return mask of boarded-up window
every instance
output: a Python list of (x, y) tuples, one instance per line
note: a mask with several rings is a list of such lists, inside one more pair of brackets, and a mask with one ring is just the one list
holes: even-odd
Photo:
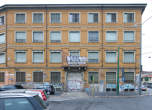
[(116, 72), (106, 72), (106, 83), (109, 84), (115, 84), (116, 82)]
[(4, 82), (5, 80), (5, 73), (4, 72), (0, 72), (0, 82)]
[(33, 82), (43, 82), (43, 72), (33, 72)]
[(16, 72), (16, 82), (25, 82), (25, 72)]
[(60, 78), (61, 80), (60, 76), (61, 78), (60, 73), (61, 72), (51, 72), (51, 83), (60, 83), (61, 82)]

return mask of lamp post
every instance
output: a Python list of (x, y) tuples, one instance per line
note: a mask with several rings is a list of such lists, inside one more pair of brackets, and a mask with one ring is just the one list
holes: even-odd
[(118, 47), (118, 52), (117, 65), (117, 90), (116, 88), (117, 91), (117, 95), (119, 95), (119, 51), (120, 47)]

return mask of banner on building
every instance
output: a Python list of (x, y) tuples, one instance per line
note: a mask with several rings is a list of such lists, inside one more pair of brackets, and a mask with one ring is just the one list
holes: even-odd
[(87, 58), (86, 57), (74, 56), (67, 56), (67, 61), (68, 65), (85, 65), (87, 62)]

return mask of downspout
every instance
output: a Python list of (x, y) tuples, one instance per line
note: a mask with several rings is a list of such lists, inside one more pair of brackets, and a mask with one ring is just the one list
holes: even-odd
[(47, 6), (47, 4), (45, 8), (46, 8), (45, 12), (46, 10), (45, 15), (46, 13), (46, 18), (45, 16), (46, 20), (45, 18), (46, 23), (45, 27), (46, 35), (46, 46), (45, 44), (46, 48), (45, 46), (46, 50), (46, 57), (45, 55), (46, 59), (46, 69), (48, 66), (48, 57), (47, 59), (48, 55), (47, 56), (48, 52), (47, 51), (48, 47), (48, 43), (47, 32), (48, 28), (48, 24), (47, 17), (48, 19), (47, 15), (48, 16), (47, 10), (48, 12)]

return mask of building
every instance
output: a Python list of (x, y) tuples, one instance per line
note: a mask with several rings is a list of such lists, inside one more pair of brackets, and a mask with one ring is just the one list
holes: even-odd
[(152, 71), (142, 71), (142, 75), (141, 76), (142, 80), (142, 84), (147, 86), (148, 87), (152, 88)]
[[(40, 4), (26, 5), (22, 4), (20, 5), (5, 5), (0, 7), (0, 84), (25, 83), (36, 83), (49, 82), (58, 85), (64, 85), (64, 88), (71, 90), (81, 90), (86, 87), (88, 87), (93, 83), (97, 85), (101, 84), (106, 88), (116, 88), (117, 67), (119, 71), (120, 84), (127, 83), (134, 84), (136, 74), (140, 73), (141, 57), (141, 22), (142, 14), (145, 8), (146, 4)], [(119, 54), (119, 60), (117, 59)], [(119, 67), (117, 65), (119, 61)]]

